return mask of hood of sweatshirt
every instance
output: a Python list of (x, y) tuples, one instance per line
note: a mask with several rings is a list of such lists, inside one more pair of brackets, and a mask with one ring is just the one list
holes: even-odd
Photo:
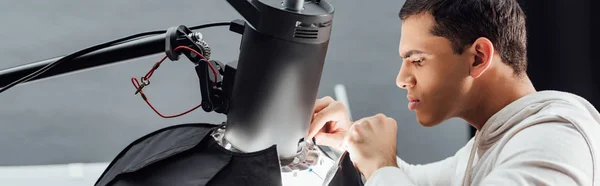
[[(527, 95), (511, 103), (489, 118), (482, 128), (477, 132), (465, 175), (465, 180), (467, 180), (471, 173), (473, 157), (475, 155), (481, 156), (501, 139), (507, 137), (512, 137), (507, 135), (514, 135), (519, 131), (533, 125), (542, 124), (550, 122), (558, 122), (571, 123), (583, 135), (592, 155), (594, 176), (594, 183), (599, 180), (600, 158), (600, 137), (591, 135), (593, 131), (600, 131), (600, 114), (594, 106), (582, 97), (567, 92), (555, 91), (538, 91), (538, 92)], [(467, 181), (465, 185), (469, 185)]]

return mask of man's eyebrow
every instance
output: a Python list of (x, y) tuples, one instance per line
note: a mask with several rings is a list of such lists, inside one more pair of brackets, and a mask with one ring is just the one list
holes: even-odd
[(401, 55), (401, 58), (406, 59), (404, 58), (408, 58), (413, 55), (418, 54), (427, 54), (426, 52), (418, 50), (411, 50)]

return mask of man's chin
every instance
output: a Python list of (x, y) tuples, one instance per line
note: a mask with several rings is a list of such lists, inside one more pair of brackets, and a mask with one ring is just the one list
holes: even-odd
[(417, 120), (422, 126), (427, 127), (433, 127), (439, 125), (442, 121), (436, 117), (429, 115), (419, 115), (417, 112)]

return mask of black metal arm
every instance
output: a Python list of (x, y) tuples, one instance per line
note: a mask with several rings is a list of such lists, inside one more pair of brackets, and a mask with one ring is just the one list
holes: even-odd
[[(159, 53), (164, 51), (165, 34), (159, 34), (161, 35), (152, 36), (124, 43), (77, 57), (70, 62), (60, 64), (27, 82), (31, 82), (59, 75), (76, 72), (82, 70), (87, 70), (94, 68), (126, 61), (127, 60), (145, 56)], [(4, 87), (9, 84), (46, 66), (62, 58), (63, 57), (58, 57), (15, 67), (1, 70), (0, 71), (0, 88)]]
[[(210, 54), (210, 49), (206, 43), (201, 40), (201, 34), (192, 32), (190, 29), (182, 25), (183, 26), (173, 27), (169, 28), (166, 33), (134, 40), (86, 54), (75, 58), (66, 63), (61, 63), (32, 79), (26, 82), (31, 82), (56, 76), (104, 66), (162, 52), (164, 52), (170, 59), (174, 61), (178, 60), (181, 54), (185, 55), (188, 59), (196, 65), (195, 69), (199, 79), (200, 88), (202, 96), (202, 107), (204, 111), (209, 112), (213, 111), (227, 115), (229, 99), (233, 85), (234, 78), (237, 67), (237, 62), (225, 65), (219, 61), (209, 60)], [(59, 57), (11, 68), (0, 70), (0, 88), (5, 86), (46, 66), (61, 59), (63, 57)], [(245, 23), (240, 20), (233, 20), (230, 25), (230, 31), (242, 34)], [(183, 46), (193, 49), (201, 54), (206, 58), (203, 58), (190, 51), (174, 49), (181, 46)], [(216, 76), (210, 67), (209, 63), (214, 67), (217, 72)]]

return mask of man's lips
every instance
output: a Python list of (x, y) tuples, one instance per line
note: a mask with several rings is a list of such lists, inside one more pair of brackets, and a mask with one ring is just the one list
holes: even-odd
[(412, 111), (414, 111), (419, 104), (420, 102), (420, 100), (412, 96), (407, 96), (407, 98), (410, 102), (408, 104), (408, 109)]
[(408, 104), (408, 106), (409, 110), (414, 111), (419, 104), (420, 102), (420, 100), (412, 100), (414, 101), (410, 101)]

